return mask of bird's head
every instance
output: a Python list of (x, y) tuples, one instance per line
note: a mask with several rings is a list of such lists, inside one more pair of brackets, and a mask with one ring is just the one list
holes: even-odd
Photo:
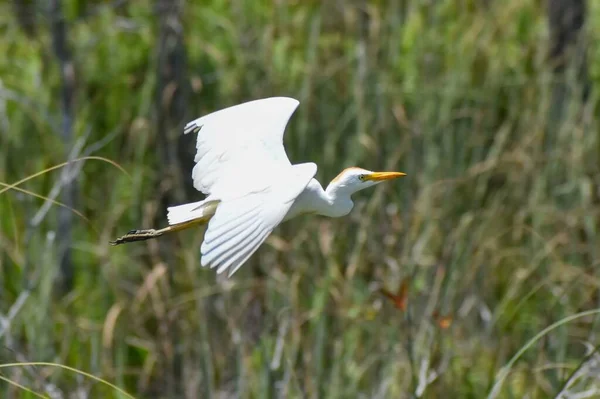
[(375, 172), (356, 167), (352, 167), (343, 170), (337, 177), (332, 180), (327, 189), (327, 191), (335, 190), (336, 191), (342, 191), (350, 194), (375, 185), (385, 181), (394, 179), (405, 176), (407, 174), (400, 172)]

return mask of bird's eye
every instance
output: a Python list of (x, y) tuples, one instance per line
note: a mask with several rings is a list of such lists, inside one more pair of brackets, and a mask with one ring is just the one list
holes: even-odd
[(361, 174), (358, 176), (359, 180), (364, 181), (366, 176), (365, 174)]

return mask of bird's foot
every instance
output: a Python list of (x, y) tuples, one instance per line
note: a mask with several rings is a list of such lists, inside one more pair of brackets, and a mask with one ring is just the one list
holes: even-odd
[(126, 234), (120, 237), (113, 241), (108, 242), (112, 245), (118, 245), (126, 243), (138, 241), (142, 241), (158, 237), (164, 234), (164, 230), (146, 229), (141, 230), (131, 230)]

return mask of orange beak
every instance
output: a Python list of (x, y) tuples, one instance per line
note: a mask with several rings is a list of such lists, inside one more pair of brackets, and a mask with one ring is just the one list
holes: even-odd
[(406, 174), (401, 172), (375, 172), (366, 176), (365, 179), (367, 181), (373, 181), (378, 182), (397, 178), (406, 176)]

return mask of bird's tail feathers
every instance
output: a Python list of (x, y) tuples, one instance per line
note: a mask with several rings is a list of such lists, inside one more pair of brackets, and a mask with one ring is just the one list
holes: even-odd
[(209, 200), (204, 200), (196, 202), (180, 205), (167, 208), (167, 217), (169, 225), (174, 225), (201, 218), (209, 218), (213, 216), (216, 211), (217, 205), (219, 201)]

